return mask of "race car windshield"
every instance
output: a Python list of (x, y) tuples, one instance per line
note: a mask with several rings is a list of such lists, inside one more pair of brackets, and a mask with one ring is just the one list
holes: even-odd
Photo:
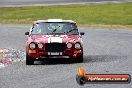
[(44, 23), (40, 23), (34, 24), (33, 28), (31, 32), (33, 34), (78, 34), (78, 30), (77, 27), (74, 23), (62, 22), (42, 22)]

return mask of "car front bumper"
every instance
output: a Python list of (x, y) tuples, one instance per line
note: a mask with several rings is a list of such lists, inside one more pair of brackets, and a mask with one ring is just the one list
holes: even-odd
[(82, 50), (78, 50), (74, 49), (75, 50), (66, 50), (62, 52), (40, 52), (36, 50), (28, 50), (27, 54), (31, 57), (34, 58), (40, 58), (44, 59), (49, 58), (76, 58), (83, 54), (83, 51)]

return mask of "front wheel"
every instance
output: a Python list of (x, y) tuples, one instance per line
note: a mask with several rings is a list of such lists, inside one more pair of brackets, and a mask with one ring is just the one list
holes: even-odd
[(76, 58), (76, 62), (81, 63), (83, 62), (83, 54), (80, 55), (80, 56)]
[(83, 61), (83, 54), (80, 55), (80, 56), (76, 58), (72, 58), (72, 60), (71, 61), (75, 63), (82, 63)]
[(32, 58), (28, 55), (26, 55), (26, 65), (34, 65), (34, 59)]

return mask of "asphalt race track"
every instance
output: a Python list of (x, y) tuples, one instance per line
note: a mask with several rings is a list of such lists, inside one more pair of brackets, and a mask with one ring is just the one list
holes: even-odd
[(80, 3), (93, 2), (98, 2), (111, 1), (109, 2), (114, 1), (132, 1), (130, 0), (0, 0), (0, 6), (20, 6), (25, 5), (23, 6), (28, 5), (53, 5), (51, 4), (55, 5), (58, 4), (56, 5), (61, 4), (65, 4), (76, 3)]
[[(6, 67), (2, 68), (0, 68), (0, 88), (79, 88), (81, 87), (77, 84), (75, 79), (76, 73), (76, 69), (78, 66), (82, 66), (86, 69), (87, 73), (96, 73), (100, 74), (103, 73), (107, 74), (114, 73), (127, 74), (125, 73), (132, 75), (132, 63), (131, 65), (132, 59), (132, 31), (128, 30), (120, 30), (100, 29), (80, 28), (80, 31), (84, 31), (86, 33), (83, 37), (84, 45), (84, 62), (82, 63), (69, 63), (59, 62), (43, 65), (39, 65), (27, 66), (25, 65), (25, 61), (20, 61)], [(30, 29), (30, 25), (0, 25), (0, 46), (1, 48), (14, 49), (24, 51), (25, 49), (25, 44), (26, 36), (23, 34)], [(128, 84), (87, 84), (80, 88), (130, 88), (131, 88), (132, 84)], [(25, 56), (22, 57), (25, 58)], [(18, 53), (21, 54), (23, 53)]]

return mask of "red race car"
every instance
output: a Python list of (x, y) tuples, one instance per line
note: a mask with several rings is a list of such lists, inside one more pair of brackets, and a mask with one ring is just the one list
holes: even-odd
[(83, 62), (83, 47), (82, 40), (81, 36), (84, 35), (84, 32), (81, 32), (79, 33), (77, 26), (75, 22), (71, 20), (53, 19), (49, 19), (47, 20), (38, 20), (33, 23), (33, 27), (31, 27), (30, 32), (26, 32), (25, 35), (28, 35), (26, 42), (26, 63), (27, 65), (31, 65), (35, 63), (33, 62), (36, 60), (49, 60), (53, 58), (53, 59), (58, 58), (66, 59), (70, 59), (77, 62)]

